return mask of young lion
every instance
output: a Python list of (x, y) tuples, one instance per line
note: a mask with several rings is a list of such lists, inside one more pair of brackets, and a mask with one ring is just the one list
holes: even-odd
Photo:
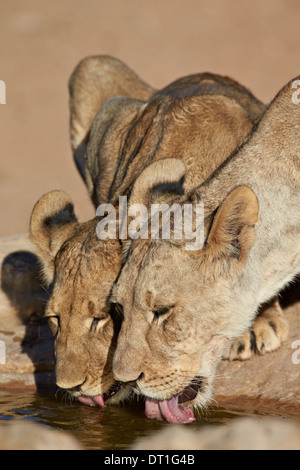
[[(129, 194), (137, 177), (152, 161), (160, 161), (168, 167), (171, 160), (166, 157), (176, 156), (184, 163), (187, 170), (183, 188), (188, 190), (203, 182), (228, 155), (244, 140), (264, 110), (264, 106), (246, 89), (231, 79), (210, 74), (195, 75), (178, 80), (160, 91), (155, 90), (143, 82), (126, 66), (119, 61), (109, 57), (98, 56), (85, 59), (77, 66), (70, 80), (71, 138), (75, 161), (95, 206), (105, 203), (111, 203), (117, 206), (118, 196)], [(60, 190), (45, 194), (36, 204), (31, 215), (31, 239), (35, 245), (43, 265), (46, 282), (52, 286), (52, 293), (47, 306), (46, 314), (55, 337), (56, 377), (57, 384), (84, 403), (104, 406), (105, 401), (116, 402), (125, 395), (114, 378), (112, 371), (112, 360), (121, 320), (111, 307), (109, 300), (112, 287), (120, 272), (122, 260), (122, 247), (119, 240), (112, 239), (100, 240), (95, 233), (99, 217), (85, 223), (77, 222), (71, 199)], [(176, 167), (173, 180), (180, 182), (182, 174), (176, 175)], [(168, 190), (182, 190), (182, 183)]]
[[(299, 78), (290, 82), (278, 93), (245, 143), (238, 149), (201, 185), (176, 200), (182, 204), (203, 202), (205, 210), (204, 236), (205, 242), (202, 250), (190, 251), (185, 249), (186, 239), (177, 240), (173, 237), (169, 240), (135, 240), (128, 247), (124, 265), (113, 291), (113, 300), (122, 306), (124, 317), (113, 362), (113, 371), (117, 380), (125, 382), (134, 381), (138, 392), (146, 396), (146, 414), (161, 419), (163, 415), (170, 422), (191, 422), (194, 418), (191, 406), (205, 406), (211, 398), (215, 370), (222, 357), (227, 355), (232, 342), (251, 327), (259, 306), (271, 299), (300, 272), (300, 105), (295, 98), (295, 85), (300, 83)], [(280, 310), (274, 310), (258, 320), (265, 349), (272, 349), (287, 337), (288, 325)], [(136, 182), (140, 199), (147, 201), (152, 187), (169, 176), (160, 172), (160, 162), (155, 162), (144, 171)], [(178, 175), (185, 172), (183, 161), (178, 160), (172, 164)], [(135, 186), (131, 197), (136, 201)], [(143, 181), (152, 181), (148, 187)]]

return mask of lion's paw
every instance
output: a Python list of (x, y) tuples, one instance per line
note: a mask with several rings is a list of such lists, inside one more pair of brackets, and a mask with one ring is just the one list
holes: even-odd
[(246, 331), (243, 335), (233, 342), (229, 355), (229, 360), (246, 360), (257, 354), (264, 354), (275, 350), (279, 348), (283, 341), (287, 339), (289, 331), (289, 323), (278, 304), (273, 303), (272, 306), (263, 311), (261, 315), (256, 318), (250, 330)]

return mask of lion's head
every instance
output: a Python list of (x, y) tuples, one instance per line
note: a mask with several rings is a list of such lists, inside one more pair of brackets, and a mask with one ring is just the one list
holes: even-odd
[(98, 239), (96, 233), (96, 219), (85, 223), (79, 223), (75, 217), (72, 201), (63, 191), (54, 191), (43, 196), (34, 207), (31, 218), (31, 239), (35, 245), (43, 266), (44, 277), (51, 290), (51, 295), (46, 310), (46, 315), (55, 338), (56, 374), (57, 385), (85, 403), (104, 405), (105, 400), (114, 396), (119, 389), (112, 374), (112, 358), (119, 328), (118, 315), (113, 310), (108, 300), (111, 288), (119, 272), (121, 261), (121, 253), (118, 240), (109, 240), (105, 242)]
[[(247, 298), (239, 296), (239, 290), (233, 287), (243, 281), (243, 268), (255, 238), (255, 224), (258, 218), (258, 201), (252, 190), (245, 186), (240, 186), (230, 192), (216, 210), (210, 211), (208, 207), (205, 215), (204, 234), (205, 243), (202, 249), (195, 251), (186, 249), (187, 238), (176, 239), (172, 231), (170, 240), (138, 239), (127, 244), (123, 269), (113, 290), (112, 299), (123, 312), (123, 321), (114, 358), (113, 371), (117, 380), (134, 383), (138, 393), (146, 395), (146, 414), (152, 417), (164, 417), (171, 422), (189, 422), (195, 418), (190, 406), (204, 406), (210, 401), (216, 368), (223, 356), (227, 354), (233, 338), (240, 336), (250, 326), (249, 307), (250, 289)], [(139, 188), (144, 188), (144, 193), (149, 194), (146, 189), (149, 176), (141, 174)], [(195, 204), (192, 193), (182, 197), (177, 202)], [(160, 174), (164, 171), (160, 161), (152, 164), (154, 174)], [(150, 166), (145, 173), (151, 173)], [(254, 304), (253, 315), (257, 309)], [(178, 160), (178, 167), (183, 164)]]

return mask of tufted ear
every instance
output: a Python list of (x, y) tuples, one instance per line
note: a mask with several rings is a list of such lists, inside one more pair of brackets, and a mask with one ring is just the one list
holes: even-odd
[(152, 163), (141, 172), (134, 184), (129, 199), (129, 205), (136, 204), (143, 204), (148, 207), (151, 202), (151, 194), (157, 193), (156, 196), (156, 200), (161, 194), (172, 193), (183, 194), (183, 184), (186, 171), (185, 164), (179, 158), (165, 158)]
[(74, 211), (73, 203), (68, 195), (62, 191), (53, 191), (41, 197), (35, 205), (31, 214), (30, 227), (30, 238), (36, 248), (41, 263), (43, 267), (45, 281), (49, 284), (52, 282), (54, 274), (54, 260), (57, 253), (62, 245), (72, 233), (78, 224)]
[(205, 250), (211, 259), (211, 261), (218, 260), (229, 262), (234, 260), (243, 265), (246, 261), (249, 251), (255, 240), (255, 225), (258, 219), (258, 211), (259, 207), (257, 198), (253, 191), (247, 186), (239, 186), (229, 193), (218, 209), (213, 220), (207, 239)]
[(122, 62), (112, 57), (98, 55), (100, 56), (89, 56), (80, 61), (74, 70), (69, 80), (70, 132), (71, 145), (75, 162), (81, 175), (84, 180), (85, 166), (85, 155), (91, 127), (93, 120), (101, 106), (108, 100), (114, 97), (121, 96), (146, 101), (155, 93), (154, 89), (144, 82), (128, 67)]

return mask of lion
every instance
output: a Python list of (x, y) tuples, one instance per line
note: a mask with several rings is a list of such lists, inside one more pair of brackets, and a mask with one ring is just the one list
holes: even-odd
[[(146, 397), (146, 413), (149, 417), (167, 420), (172, 423), (189, 423), (195, 419), (193, 410), (207, 406), (213, 395), (213, 383), (218, 365), (223, 358), (245, 349), (251, 350), (251, 342), (263, 353), (277, 348), (279, 344), (287, 339), (289, 327), (277, 300), (272, 300), (300, 271), (300, 108), (295, 99), (295, 84), (300, 83), (298, 76), (279, 91), (244, 143), (231, 154), (202, 184), (171, 200), (182, 205), (191, 203), (194, 210), (201, 201), (204, 205), (204, 245), (198, 250), (186, 250), (187, 237), (176, 239), (172, 233), (169, 239), (136, 239), (127, 243), (122, 270), (112, 292), (111, 300), (122, 310), (123, 320), (113, 360), (113, 370), (116, 380), (133, 384), (137, 392)], [(150, 188), (172, 178), (158, 160), (144, 170), (136, 182), (139, 198), (150, 204), (156, 199)], [(176, 178), (185, 174), (186, 170), (182, 160), (174, 159), (171, 164)], [(262, 317), (257, 317), (258, 309), (267, 302), (272, 303)], [(136, 200), (135, 185), (131, 197)]]
[[(175, 171), (172, 185), (168, 184), (168, 176), (162, 198), (187, 191), (203, 182), (232, 151), (243, 142), (256, 124), (265, 107), (250, 91), (230, 78), (207, 73), (193, 75), (177, 80), (161, 90), (156, 90), (145, 83), (121, 61), (107, 56), (92, 56), (81, 61), (70, 78), (70, 136), (75, 161), (95, 208), (102, 204), (118, 205), (118, 196), (129, 196), (139, 175), (153, 162), (161, 161), (168, 171), (174, 171), (169, 166), (172, 155), (184, 162), (186, 172), (184, 182), (181, 174), (176, 178)], [(96, 232), (100, 216), (83, 223), (78, 222), (71, 198), (62, 191), (53, 191), (41, 197), (33, 209), (30, 224), (30, 236), (41, 262), (45, 281), (52, 289), (46, 312), (55, 339), (56, 373), (56, 385), (85, 404), (103, 406), (108, 403), (117, 403), (130, 394), (130, 387), (115, 379), (112, 369), (113, 357), (122, 320), (118, 307), (110, 301), (111, 290), (120, 273), (122, 262), (122, 242), (118, 239), (99, 239)]]

